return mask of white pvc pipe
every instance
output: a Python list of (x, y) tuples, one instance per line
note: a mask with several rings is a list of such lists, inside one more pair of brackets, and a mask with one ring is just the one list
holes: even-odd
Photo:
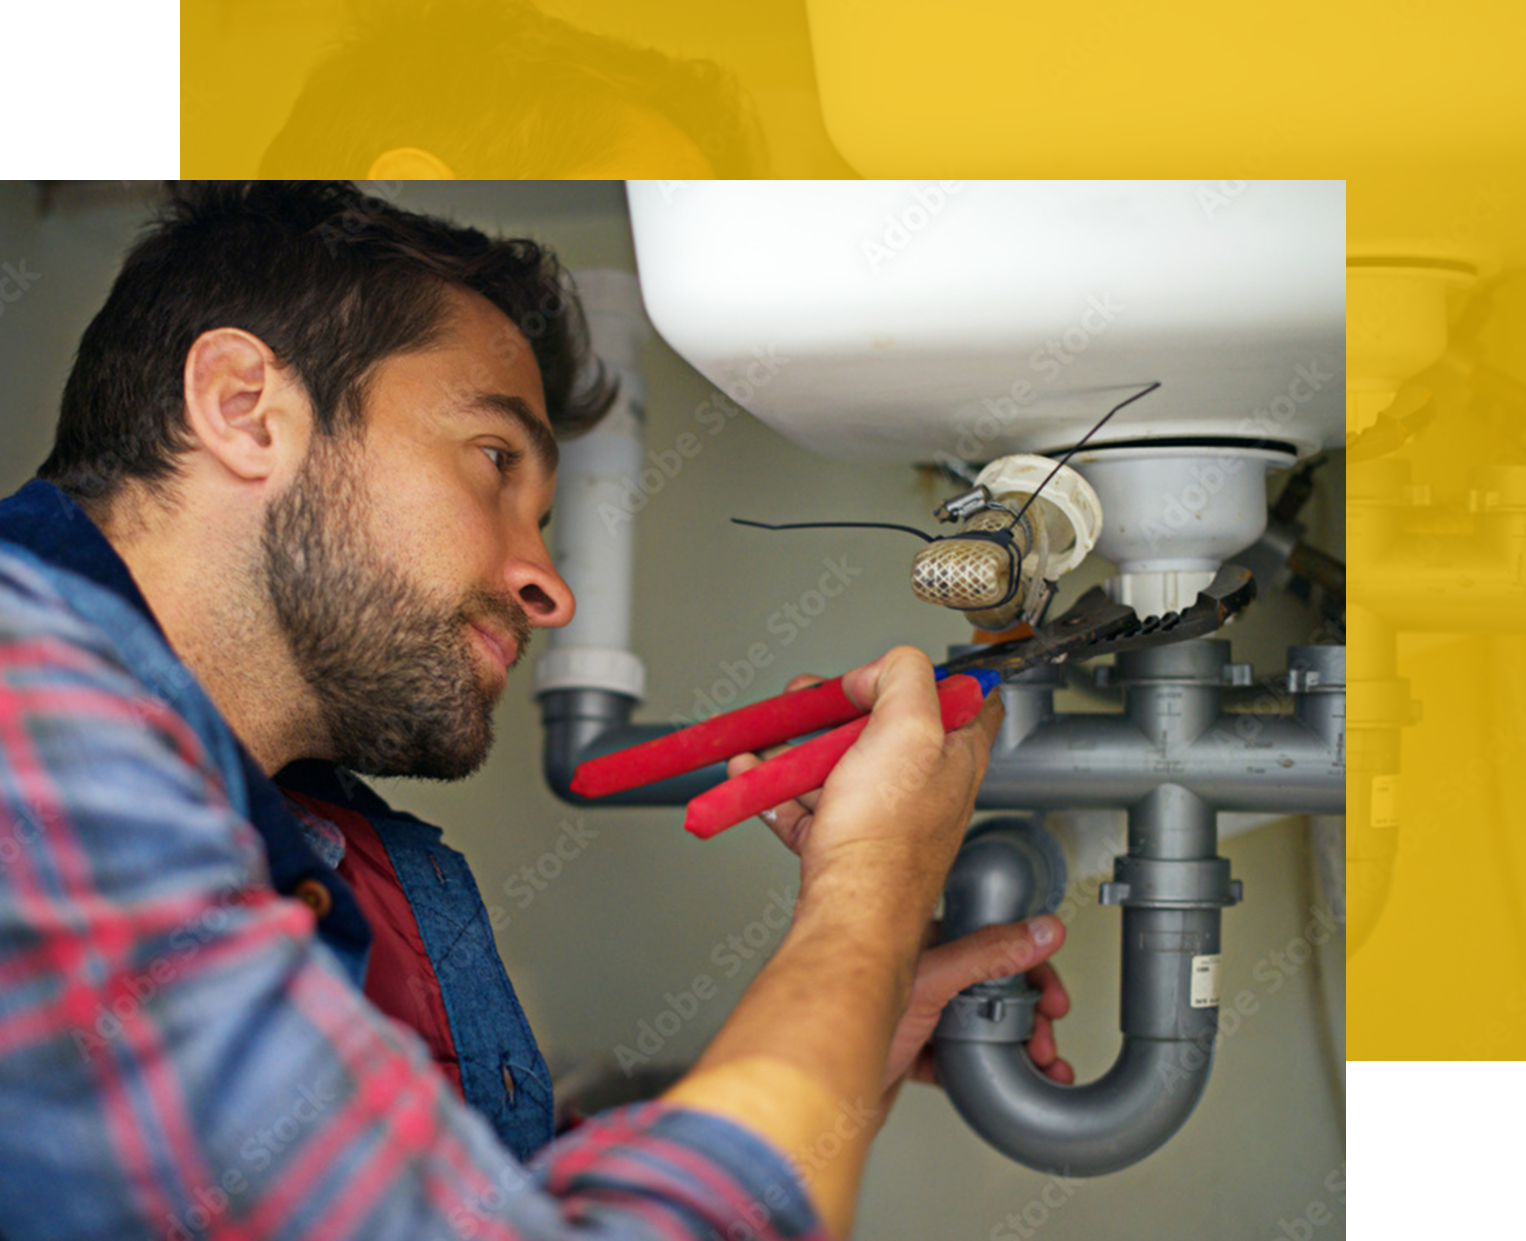
[(593, 351), (619, 383), (619, 396), (597, 428), (562, 446), (554, 527), (553, 558), (577, 600), (576, 616), (568, 626), (550, 632), (549, 648), (536, 665), (535, 694), (564, 689), (602, 689), (640, 699), (644, 691), (644, 666), (630, 648), (635, 512), (640, 508), (645, 390), (638, 364), (640, 346), (650, 333), (635, 275), (613, 269), (578, 272), (576, 282), (589, 327)]

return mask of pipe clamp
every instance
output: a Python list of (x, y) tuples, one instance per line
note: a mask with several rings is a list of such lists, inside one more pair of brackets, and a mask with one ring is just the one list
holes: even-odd
[(1114, 880), (1101, 885), (1098, 903), (1137, 907), (1177, 909), (1230, 907), (1242, 900), (1242, 882), (1230, 878), (1230, 861), (1221, 857), (1193, 860), (1170, 860), (1122, 856), (1116, 859)]
[(1019, 1044), (1031, 1037), (1039, 991), (1024, 986), (1020, 991), (999, 995), (981, 994), (973, 990), (956, 995), (944, 1009), (934, 1035), (938, 1039), (972, 1042)]

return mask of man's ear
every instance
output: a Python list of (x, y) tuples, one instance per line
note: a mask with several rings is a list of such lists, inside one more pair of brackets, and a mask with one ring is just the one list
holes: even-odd
[(298, 424), (305, 411), (297, 408), (302, 388), (283, 373), (270, 349), (257, 336), (238, 328), (218, 328), (200, 334), (187, 353), (184, 374), (184, 390), (187, 424), (196, 444), (240, 480), (255, 481), (268, 478), (306, 432)]
[(367, 180), (378, 181), (419, 180), (452, 180), (456, 178), (448, 165), (434, 154), (420, 148), (394, 148), (384, 152), (375, 159), (367, 175)]

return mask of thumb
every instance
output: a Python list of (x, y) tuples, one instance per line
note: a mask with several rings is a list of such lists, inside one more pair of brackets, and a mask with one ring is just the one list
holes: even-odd
[(914, 1003), (942, 1006), (967, 987), (996, 978), (1025, 972), (1050, 957), (1065, 941), (1065, 925), (1054, 915), (1043, 915), (1021, 923), (990, 925), (953, 941), (927, 950), (920, 959), (914, 986)]

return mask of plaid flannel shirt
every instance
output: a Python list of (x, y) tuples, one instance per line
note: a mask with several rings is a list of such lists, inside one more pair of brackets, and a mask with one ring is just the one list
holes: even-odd
[(54, 586), (48, 565), (0, 543), (0, 1237), (7, 1241), (127, 1241), (142, 1237), (256, 1239), (611, 1238), (651, 1241), (825, 1238), (790, 1162), (747, 1128), (704, 1113), (650, 1102), (601, 1114), (520, 1165), (435, 1069), (420, 1038), (370, 1005), (316, 931), (311, 909), (274, 891), (260, 834), (231, 804), (217, 767), (194, 731), (127, 666), (112, 638), (74, 613)]

